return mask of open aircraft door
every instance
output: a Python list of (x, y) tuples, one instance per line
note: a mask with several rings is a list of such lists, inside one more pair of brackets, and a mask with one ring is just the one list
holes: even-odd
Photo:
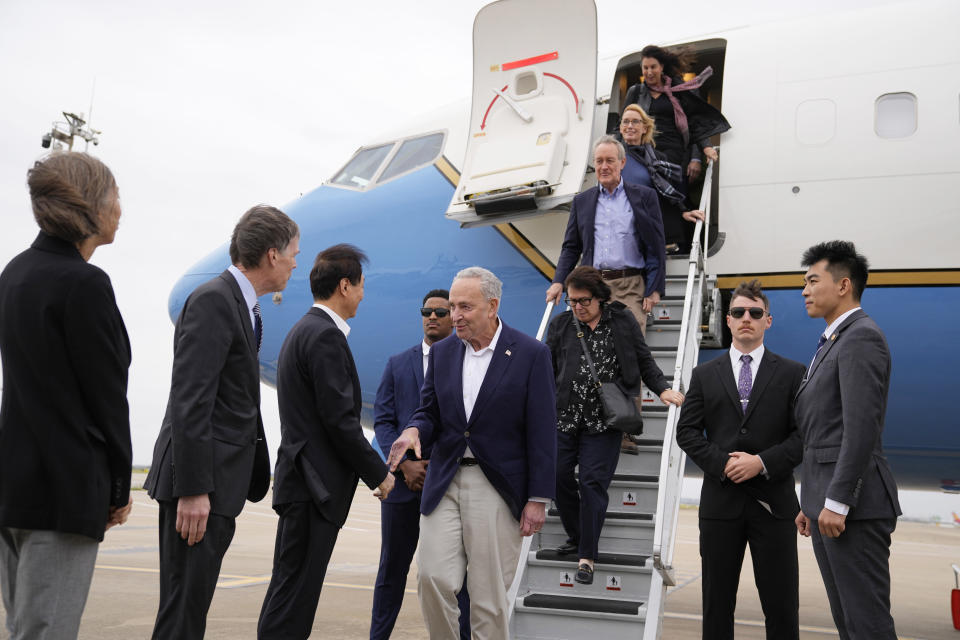
[(501, 0), (481, 8), (473, 24), (473, 88), (469, 135), (462, 173), (447, 216), (465, 226), (500, 223), (554, 211), (571, 200), (581, 188), (590, 153), (596, 96), (597, 40), (596, 8), (593, 0)]

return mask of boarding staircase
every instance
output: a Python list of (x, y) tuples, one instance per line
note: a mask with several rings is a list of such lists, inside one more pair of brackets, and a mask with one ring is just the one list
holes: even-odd
[[(576, 584), (577, 555), (559, 556), (554, 550), (567, 539), (554, 504), (548, 511), (546, 521), (540, 533), (525, 538), (517, 574), (508, 596), (512, 605), (511, 638), (528, 640), (539, 639), (654, 640), (660, 637), (667, 587), (677, 584), (673, 561), (685, 456), (676, 444), (675, 433), (679, 408), (663, 405), (657, 396), (646, 389), (642, 398), (644, 430), (637, 455), (622, 453), (609, 491), (610, 501), (599, 545), (600, 551), (592, 585)], [(653, 312), (653, 323), (647, 327), (646, 339), (661, 370), (671, 379), (673, 388), (685, 392), (698, 357), (701, 337), (720, 337), (719, 292), (706, 270), (707, 252), (702, 241), (710, 219), (697, 223), (694, 243), (689, 257), (668, 259), (666, 295)], [(710, 213), (710, 187), (705, 188), (700, 210)], [(552, 310), (548, 305), (537, 338), (542, 339)], [(708, 165), (704, 185), (712, 185), (713, 162)]]

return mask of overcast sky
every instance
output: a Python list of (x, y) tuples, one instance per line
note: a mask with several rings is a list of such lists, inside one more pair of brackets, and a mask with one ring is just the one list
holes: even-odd
[[(97, 83), (91, 123), (103, 132), (100, 145), (90, 150), (112, 167), (120, 188), (124, 215), (115, 245), (99, 248), (92, 261), (110, 273), (132, 342), (133, 356), (129, 392), (135, 463), (148, 463), (166, 403), (172, 354), (172, 326), (167, 316), (167, 300), (171, 287), (190, 265), (227, 240), (238, 215), (258, 201), (281, 206), (319, 185), (363, 142), (419, 113), (469, 95), (472, 19), (483, 2), (468, 0), (305, 2), (168, 1), (160, 3), (83, 1), (1, 0), (0, 9), (0, 203), (4, 230), (0, 236), (0, 266), (28, 246), (36, 234), (25, 183), (26, 170), (43, 152), (39, 140), (63, 111), (89, 112), (91, 89)], [(795, 15), (817, 14), (837, 4), (833, 0), (688, 2), (682, 4), (597, 1), (601, 53)], [(264, 414), (272, 456), (280, 439), (274, 397), (265, 392)], [(845, 6), (879, 4), (878, 0), (849, 0)], [(650, 13), (681, 6), (688, 14)]]

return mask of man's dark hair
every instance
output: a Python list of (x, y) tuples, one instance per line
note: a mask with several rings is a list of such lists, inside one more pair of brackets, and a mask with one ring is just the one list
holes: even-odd
[(593, 267), (584, 265), (575, 268), (567, 277), (564, 284), (566, 290), (571, 286), (589, 291), (593, 297), (597, 298), (602, 302), (608, 302), (611, 296), (611, 290), (602, 277), (600, 271)]
[(243, 214), (234, 229), (229, 246), (229, 254), (232, 263), (248, 269), (256, 268), (265, 254), (273, 247), (281, 252), (285, 251), (290, 242), (300, 233), (296, 223), (280, 210), (268, 205), (261, 204), (253, 207)]
[(745, 297), (751, 300), (758, 301), (762, 301), (765, 309), (769, 311), (769, 300), (762, 290), (760, 280), (754, 279), (748, 282), (741, 282), (732, 293), (730, 305), (732, 305), (732, 301), (737, 297)]
[(441, 298), (449, 300), (449, 291), (445, 289), (433, 289), (426, 294), (423, 299), (422, 304), (425, 305), (428, 299), (433, 298)]
[(864, 255), (857, 253), (854, 242), (835, 240), (817, 244), (806, 250), (803, 255), (801, 265), (805, 267), (809, 267), (823, 260), (827, 261), (827, 270), (836, 281), (846, 277), (850, 279), (853, 289), (854, 301), (860, 301), (868, 279), (869, 264), (867, 259)]
[(347, 278), (351, 284), (355, 285), (359, 284), (363, 272), (362, 265), (369, 262), (367, 255), (354, 245), (344, 243), (331, 246), (318, 254), (310, 273), (310, 283), (311, 291), (315, 300), (326, 300), (334, 294), (342, 279)]

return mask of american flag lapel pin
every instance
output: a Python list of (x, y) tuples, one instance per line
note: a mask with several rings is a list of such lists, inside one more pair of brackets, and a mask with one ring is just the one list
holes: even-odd
[(511, 350), (507, 349), (506, 351), (505, 349), (505, 355), (507, 356), (511, 356), (512, 354)]

